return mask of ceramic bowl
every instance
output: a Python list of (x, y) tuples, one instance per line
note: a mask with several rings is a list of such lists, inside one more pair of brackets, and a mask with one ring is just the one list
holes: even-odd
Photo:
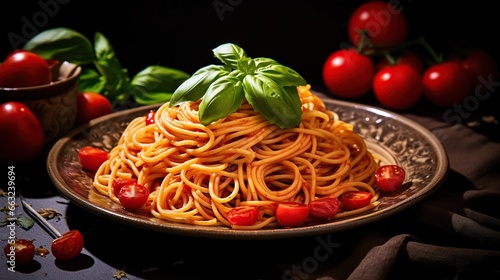
[(38, 86), (18, 88), (0, 88), (0, 102), (15, 101), (23, 103), (33, 112), (40, 122), (44, 130), (46, 143), (55, 141), (69, 132), (73, 127), (76, 116), (78, 87), (78, 81), (81, 71), (81, 66), (67, 62), (58, 63), (52, 68), (53, 80), (50, 84)]

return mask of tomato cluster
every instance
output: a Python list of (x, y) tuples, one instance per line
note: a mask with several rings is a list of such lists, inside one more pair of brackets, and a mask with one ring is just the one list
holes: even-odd
[[(372, 92), (380, 104), (387, 108), (395, 110), (406, 110), (416, 105), (420, 100), (424, 99), (432, 105), (440, 107), (448, 107), (460, 102), (469, 94), (474, 93), (481, 88), (480, 79), (488, 80), (495, 79), (498, 75), (498, 69), (495, 61), (491, 54), (481, 49), (467, 49), (456, 54), (451, 54), (445, 59), (437, 55), (423, 37), (413, 42), (407, 41), (409, 31), (408, 22), (400, 7), (396, 6), (395, 3), (375, 0), (366, 2), (358, 7), (351, 15), (348, 24), (349, 47), (337, 50), (327, 57), (322, 70), (322, 77), (327, 90), (337, 97), (348, 99), (355, 99), (366, 95)], [(421, 53), (414, 50), (409, 46), (420, 46), (431, 55), (431, 63), (425, 64)]]

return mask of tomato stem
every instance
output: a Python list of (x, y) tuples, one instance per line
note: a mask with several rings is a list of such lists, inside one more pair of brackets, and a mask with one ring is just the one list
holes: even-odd
[(421, 36), (417, 41), (430, 53), (433, 59), (436, 64), (443, 62), (443, 58), (442, 55), (438, 55), (430, 45), (425, 38), (426, 37)]

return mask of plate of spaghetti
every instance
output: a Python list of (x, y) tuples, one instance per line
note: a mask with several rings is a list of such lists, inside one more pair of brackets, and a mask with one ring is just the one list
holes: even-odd
[[(244, 239), (266, 239), (296, 237), (330, 233), (357, 227), (385, 218), (417, 203), (435, 191), (445, 179), (449, 167), (445, 151), (436, 137), (422, 126), (400, 115), (375, 107), (332, 99), (312, 90), (309, 85), (297, 87), (302, 105), (302, 119), (298, 127), (282, 128), (270, 123), (245, 101), (232, 115), (206, 126), (199, 123), (198, 114), (199, 102), (186, 102), (174, 107), (166, 103), (133, 108), (96, 119), (56, 142), (48, 156), (48, 172), (58, 190), (76, 204), (98, 215), (132, 226), (168, 233), (202, 237)], [(275, 214), (276, 204), (285, 201), (299, 201), (306, 204), (323, 197), (337, 198), (346, 192), (359, 190), (370, 192), (372, 196), (370, 203), (360, 209), (346, 210), (341, 206), (334, 218), (326, 220), (311, 219), (297, 227), (284, 227), (279, 224)], [(125, 210), (112, 190), (114, 178), (134, 178), (151, 191), (148, 200), (140, 209), (133, 211)], [(403, 167), (406, 171), (405, 186), (392, 193), (381, 193), (374, 181), (374, 172), (381, 164), (395, 164)], [(94, 146), (109, 152), (109, 159), (95, 172), (84, 171), (78, 160), (78, 150), (85, 146)], [(258, 219), (254, 224), (246, 226), (233, 226), (227, 219), (228, 212), (238, 206), (251, 206), (259, 209)], [(146, 124), (145, 117), (152, 109), (155, 113), (155, 123)]]

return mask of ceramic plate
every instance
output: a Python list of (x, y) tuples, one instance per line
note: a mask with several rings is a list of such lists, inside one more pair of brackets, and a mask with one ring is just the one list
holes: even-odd
[(88, 124), (73, 131), (55, 143), (49, 154), (47, 162), (49, 174), (57, 189), (74, 203), (100, 216), (135, 227), (175, 234), (213, 238), (252, 239), (267, 239), (297, 237), (331, 233), (353, 228), (382, 219), (406, 209), (425, 198), (441, 185), (447, 175), (449, 164), (447, 156), (442, 146), (436, 137), (424, 127), (400, 115), (384, 110), (369, 106), (325, 98), (324, 101), (328, 108), (338, 113), (341, 119), (354, 125), (354, 130), (365, 138), (369, 149), (381, 156), (383, 163), (394, 163), (403, 166), (407, 173), (407, 179), (411, 184), (394, 193), (383, 195), (377, 208), (359, 215), (320, 224), (308, 225), (295, 228), (275, 228), (250, 231), (238, 231), (225, 227), (209, 227), (174, 223), (127, 211), (107, 197), (100, 194), (93, 188), (91, 176), (82, 170), (77, 158), (78, 150), (84, 146), (91, 145), (109, 150), (117, 143), (122, 132), (131, 120), (138, 116), (142, 116), (159, 105), (144, 106), (115, 113), (96, 119)]

